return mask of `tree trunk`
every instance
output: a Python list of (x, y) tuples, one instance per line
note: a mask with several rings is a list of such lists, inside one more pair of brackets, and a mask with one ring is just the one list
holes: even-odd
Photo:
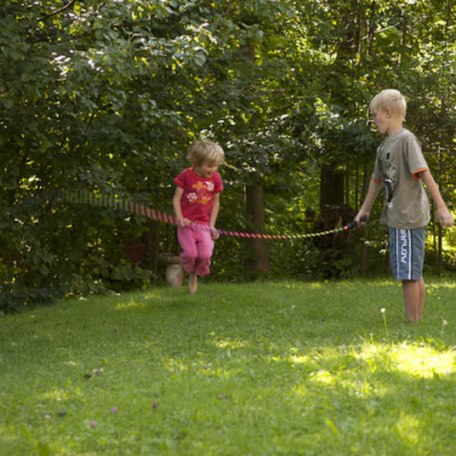
[[(265, 240), (261, 239), (246, 239), (245, 271), (252, 273), (267, 273), (270, 269), (267, 244)], [(246, 186), (246, 210), (251, 222), (252, 230), (254, 232), (264, 232), (264, 194), (262, 185), (258, 183)]]
[(335, 164), (332, 163), (327, 165), (322, 166), (320, 180), (320, 209), (321, 211), (330, 206), (344, 206), (344, 181), (345, 177), (343, 171), (338, 170)]
[[(246, 186), (246, 211), (251, 223), (252, 232), (264, 232), (265, 219), (264, 214), (264, 192), (261, 183), (257, 182)], [(262, 239), (246, 239), (246, 254), (244, 263), (245, 271), (252, 274), (267, 273), (270, 269), (267, 242)], [(254, 64), (256, 60), (255, 49), (255, 44), (249, 40), (247, 49), (249, 60)]]

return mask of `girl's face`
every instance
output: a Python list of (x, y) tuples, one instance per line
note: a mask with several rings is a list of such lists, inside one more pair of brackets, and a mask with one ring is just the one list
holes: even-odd
[(206, 178), (210, 178), (214, 172), (216, 172), (220, 164), (216, 163), (212, 163), (204, 162), (203, 163), (197, 166), (195, 166), (195, 169), (196, 173), (202, 177)]

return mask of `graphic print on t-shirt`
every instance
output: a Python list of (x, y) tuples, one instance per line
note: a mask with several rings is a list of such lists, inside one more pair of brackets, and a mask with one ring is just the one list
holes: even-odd
[(382, 151), (384, 155), (384, 174), (383, 178), (385, 187), (385, 197), (387, 202), (390, 203), (392, 200), (397, 179), (396, 180), (397, 174), (397, 168), (391, 159), (391, 152), (388, 150)]
[(198, 203), (204, 205), (209, 204), (213, 198), (213, 194), (214, 186), (213, 182), (208, 181), (204, 182), (202, 181), (198, 181), (193, 184), (192, 189), (196, 190), (193, 192), (189, 192), (187, 196), (188, 201), (192, 204)]

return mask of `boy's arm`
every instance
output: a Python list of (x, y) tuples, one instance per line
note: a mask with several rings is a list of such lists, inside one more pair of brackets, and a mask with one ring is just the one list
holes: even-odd
[(220, 205), (220, 193), (215, 193), (214, 195), (213, 204), (210, 216), (209, 226), (211, 230), (212, 238), (214, 239), (218, 239), (219, 235), (219, 234), (215, 227), (216, 221), (219, 213)]
[(420, 173), (419, 175), (422, 180), (426, 186), (436, 206), (438, 219), (442, 227), (448, 227), (453, 225), (454, 221), (453, 215), (449, 211), (444, 201), (437, 184), (429, 170), (427, 170)]
[(183, 217), (182, 211), (181, 208), (181, 202), (182, 196), (184, 192), (184, 189), (178, 186), (177, 186), (172, 199), (173, 207), (175, 215), (177, 219), (178, 225), (182, 227), (187, 226), (191, 223), (191, 221)]
[(382, 186), (382, 183), (374, 178), (372, 178), (370, 182), (368, 190), (363, 203), (354, 220), (359, 223), (364, 223), (360, 220), (364, 218), (367, 220), (369, 217), (372, 208)]

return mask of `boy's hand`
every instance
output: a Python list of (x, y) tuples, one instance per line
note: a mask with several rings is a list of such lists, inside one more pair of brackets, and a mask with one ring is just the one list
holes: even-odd
[(220, 236), (219, 232), (218, 231), (215, 227), (210, 227), (211, 234), (211, 238), (214, 240), (217, 240)]
[(355, 216), (354, 221), (358, 223), (359, 225), (363, 225), (368, 222), (369, 217), (369, 213), (368, 213), (364, 211), (359, 211), (357, 215)]
[(453, 216), (446, 207), (442, 207), (444, 208), (438, 209), (437, 213), (438, 219), (442, 227), (449, 227), (453, 225), (454, 223), (454, 218)]

